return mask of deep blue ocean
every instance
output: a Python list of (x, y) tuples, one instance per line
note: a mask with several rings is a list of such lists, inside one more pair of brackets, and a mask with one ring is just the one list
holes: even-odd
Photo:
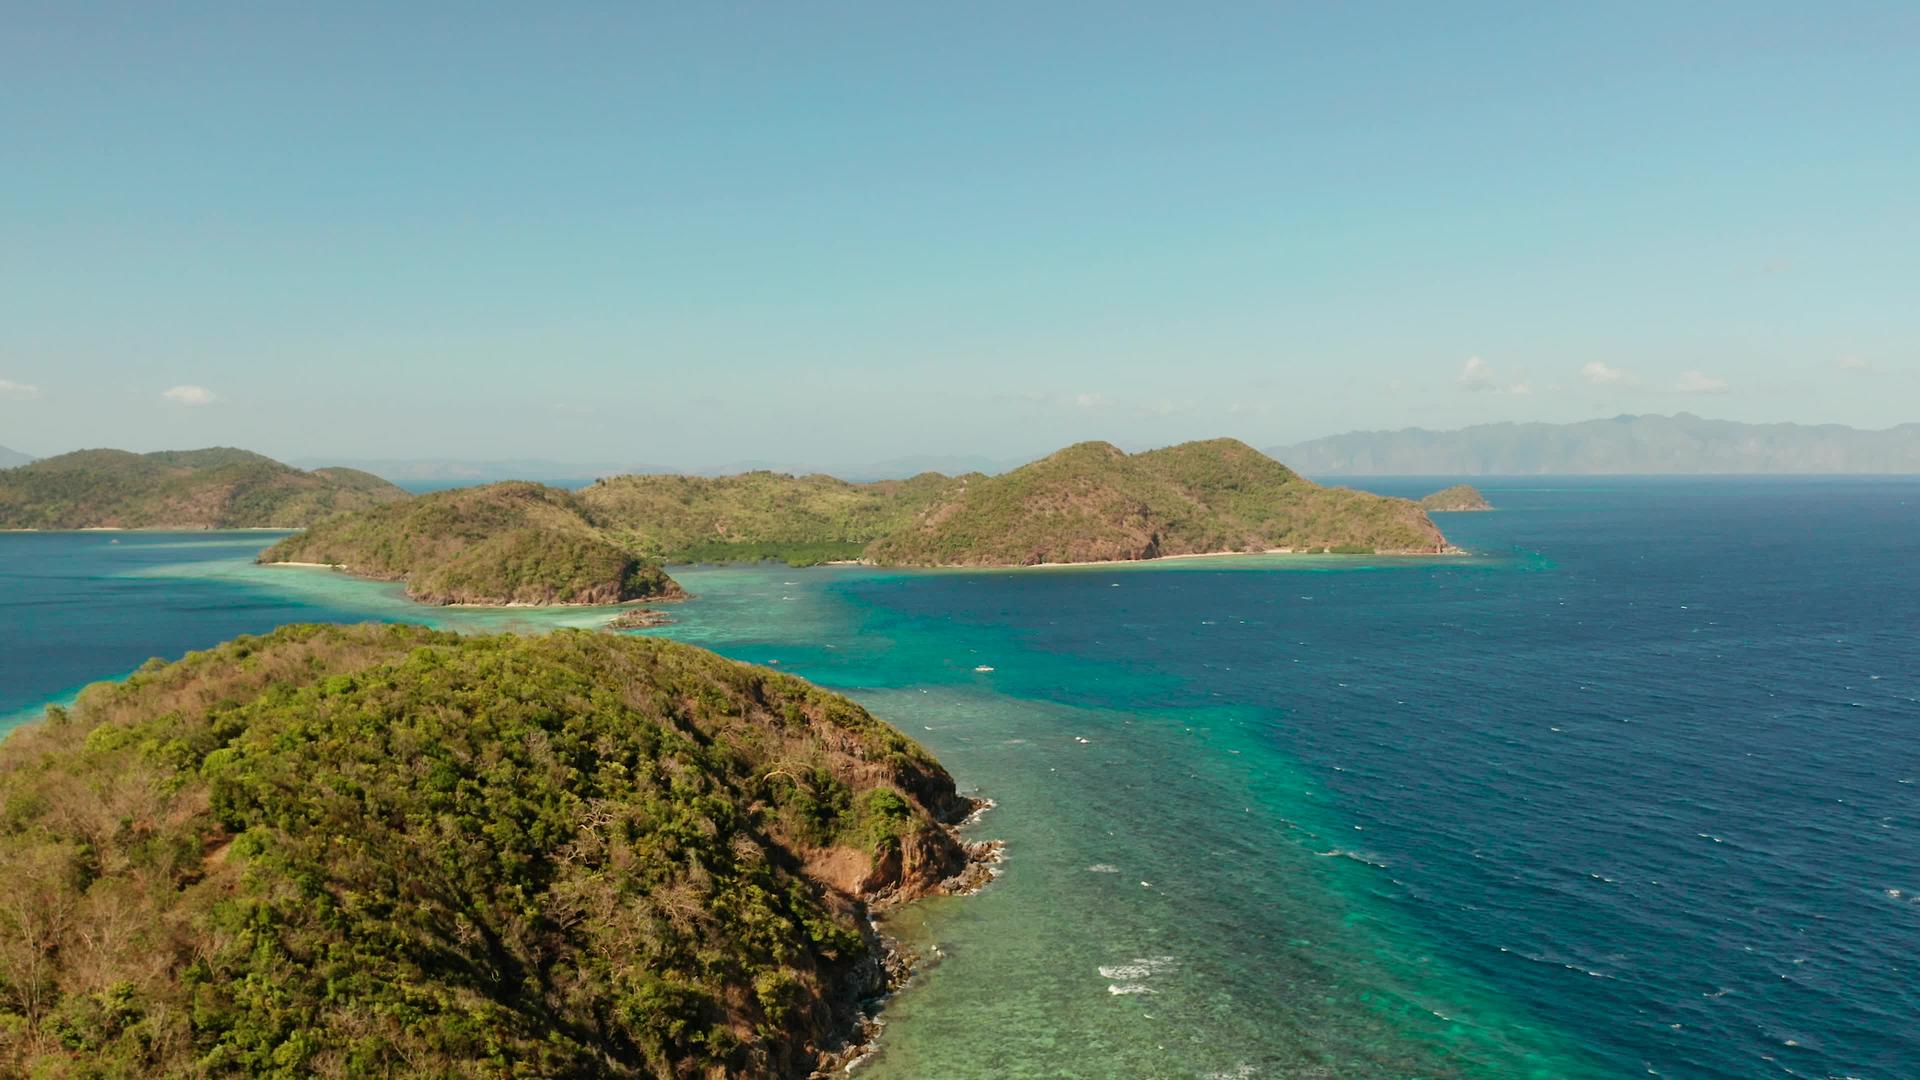
[[(910, 908), (893, 928), (929, 958), (927, 972), (888, 1006), (880, 1052), (860, 1070), (873, 1077), (1366, 1076), (1920, 1077), (1920, 481), (1908, 479), (1477, 480), (1499, 510), (1436, 517), (1472, 558), (1255, 557), (1057, 570), (901, 573), (855, 568), (701, 568), (675, 574), (697, 595), (662, 632), (847, 691), (930, 747), (963, 783), (998, 802), (976, 829), (1009, 841), (1003, 878), (980, 895)], [(595, 622), (594, 611), (510, 615), (415, 608), (384, 587), (325, 573), (247, 566), (263, 535), (0, 534), (0, 715), (15, 714), (141, 663), (295, 619), (409, 618), (484, 630)], [(1416, 495), (1440, 480), (1355, 484)]]

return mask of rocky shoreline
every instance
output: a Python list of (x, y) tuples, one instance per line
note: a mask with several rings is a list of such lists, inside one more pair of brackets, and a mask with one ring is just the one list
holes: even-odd
[(920, 959), (881, 929), (879, 916), (929, 896), (966, 896), (979, 891), (996, 878), (1005, 853), (1003, 840), (966, 841), (959, 833), (995, 805), (989, 799), (972, 799), (970, 810), (960, 822), (941, 825), (944, 837), (962, 856), (958, 870), (928, 885), (916, 886), (908, 878), (862, 902), (860, 921), (869, 952), (865, 975), (835, 1006), (847, 1016), (846, 1037), (840, 1045), (821, 1049), (808, 1080), (822, 1080), (851, 1071), (878, 1050), (878, 1040), (885, 1026), (880, 1014), (885, 1005), (919, 971)]

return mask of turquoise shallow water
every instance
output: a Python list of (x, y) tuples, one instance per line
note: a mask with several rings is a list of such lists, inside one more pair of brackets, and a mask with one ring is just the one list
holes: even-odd
[(427, 622), (484, 629), (539, 629), (562, 625), (597, 625), (607, 613), (596, 609), (429, 609), (407, 601), (398, 586), (360, 582), (323, 569), (255, 566), (251, 559), (283, 532), (174, 533), (142, 532), (0, 533), (0, 731), (36, 714), (43, 703), (68, 697), (89, 681), (122, 676), (153, 655), (173, 658), (190, 649), (209, 647), (241, 633), (260, 633), (289, 622), (382, 620)]
[[(860, 1069), (867, 1077), (1132, 1076), (1920, 1076), (1912, 958), (1920, 949), (1920, 681), (1919, 484), (1909, 481), (1611, 481), (1484, 484), (1503, 510), (1441, 523), (1482, 557), (1450, 560), (1240, 559), (1048, 571), (902, 574), (850, 568), (694, 569), (679, 575), (697, 595), (662, 632), (850, 692), (933, 749), (962, 782), (999, 802), (976, 829), (1009, 842), (1003, 877), (981, 895), (911, 908), (894, 927), (930, 960), (924, 974), (888, 1006), (880, 1053)], [(249, 567), (261, 537), (0, 536), (0, 714), (139, 663), (296, 618), (406, 618), (487, 629), (596, 623), (606, 612), (421, 610), (384, 587), (324, 572)]]
[[(851, 693), (934, 749), (963, 782), (998, 801), (975, 832), (1007, 841), (1008, 857), (996, 886), (975, 897), (931, 903), (905, 912), (891, 928), (932, 963), (927, 973), (889, 1006), (881, 1052), (860, 1070), (873, 1077), (1602, 1075), (1548, 1026), (1450, 966), (1371, 894), (1377, 867), (1352, 854), (1348, 824), (1310, 776), (1275, 751), (1264, 711), (1218, 702), (1166, 669), (1099, 658), (1097, 640), (1141, 638), (1144, 626), (1102, 623), (1088, 653), (1047, 651), (1003, 618), (1006, 589), (1023, 596), (1039, 586), (1104, 604), (1121, 591), (1214, 586), (1223, 574), (1292, 585), (1347, 573), (1426, 573), (1421, 563), (1253, 559), (1007, 574), (888, 574), (871, 571), (703, 570), (685, 576), (703, 598), (663, 632), (761, 663), (776, 663)], [(953, 610), (926, 613), (927, 592), (958, 592)], [(905, 612), (893, 602), (911, 594), (919, 599)]]

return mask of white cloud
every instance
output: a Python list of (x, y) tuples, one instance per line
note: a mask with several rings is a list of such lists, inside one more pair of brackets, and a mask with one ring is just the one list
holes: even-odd
[(16, 382), (8, 379), (0, 378), (0, 397), (23, 399), (31, 399), (40, 397), (40, 391), (37, 386)]
[(177, 385), (164, 391), (161, 396), (169, 401), (186, 406), (202, 406), (210, 404), (217, 400), (215, 395), (207, 388), (195, 385)]
[(1603, 386), (1631, 386), (1638, 383), (1637, 377), (1626, 371), (1599, 361), (1594, 361), (1583, 366), (1579, 373), (1591, 384)]
[(1102, 408), (1109, 404), (1109, 399), (1103, 394), (1091, 392), (1083, 392), (1073, 397), (1073, 404), (1080, 409), (1089, 411)]
[(1879, 370), (1871, 363), (1861, 358), (1854, 356), (1844, 357), (1837, 361), (1836, 365), (1841, 371), (1852, 374), (1867, 375), (1878, 374)]
[(1674, 386), (1674, 392), (1686, 394), (1716, 394), (1726, 392), (1730, 387), (1724, 379), (1711, 376), (1697, 370), (1691, 370), (1682, 374)]
[(1466, 389), (1479, 391), (1496, 389), (1497, 382), (1491, 366), (1479, 356), (1473, 356), (1466, 360), (1458, 377), (1458, 383)]
[(1514, 395), (1530, 395), (1533, 389), (1523, 376), (1509, 380), (1500, 374), (1482, 358), (1475, 356), (1468, 358), (1456, 380), (1459, 386), (1468, 391), (1502, 393)]

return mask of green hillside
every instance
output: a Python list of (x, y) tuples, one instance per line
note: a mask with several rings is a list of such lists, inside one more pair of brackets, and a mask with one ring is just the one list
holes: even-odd
[(853, 1005), (886, 983), (864, 907), (923, 895), (968, 866), (970, 856), (946, 826), (972, 809), (925, 751), (851, 702), (797, 680), (667, 641), (583, 632), (469, 638), (410, 626), (305, 626), (236, 641), (85, 690), (70, 713), (57, 708), (0, 744), (0, 1075), (47, 1077), (754, 1077), (801, 1076), (851, 1031)]
[(672, 563), (775, 559), (802, 565), (834, 559), (858, 559), (868, 543), (903, 524), (958, 481), (932, 473), (905, 480), (856, 484), (821, 475), (797, 477), (763, 471), (723, 477), (644, 475), (605, 478), (579, 492), (580, 500), (598, 522), (628, 539), (638, 549)]
[(406, 582), (409, 596), (430, 604), (603, 604), (680, 595), (678, 586), (628, 540), (593, 525), (580, 501), (571, 493), (529, 482), (516, 481), (434, 493), (328, 521), (276, 544), (258, 556), (262, 563), (298, 562), (338, 566), (358, 575)]
[(258, 454), (230, 448), (138, 454), (109, 449), (79, 451), (0, 471), (0, 529), (69, 529), (97, 527), (194, 529), (263, 527), (301, 528), (339, 513), (360, 510), (408, 499), (407, 492), (373, 475), (349, 469), (299, 470)]
[(1081, 443), (999, 477), (926, 474), (908, 480), (854, 484), (823, 476), (798, 477), (762, 472), (725, 477), (629, 476), (604, 479), (574, 494), (522, 481), (441, 492), (323, 523), (266, 551), (261, 561), (323, 563), (377, 578), (406, 579), (411, 596), (433, 603), (605, 603), (678, 593), (655, 563), (780, 559), (798, 565), (856, 557), (887, 565), (1003, 565), (1144, 559), (1179, 554), (1273, 550), (1402, 553), (1446, 552), (1448, 544), (1417, 504), (1313, 483), (1241, 442), (1212, 439), (1129, 456), (1107, 443)]
[(866, 555), (884, 565), (1005, 565), (1145, 559), (1173, 555), (1274, 549), (1425, 553), (1448, 550), (1445, 539), (1415, 503), (1356, 491), (1321, 487), (1237, 440), (1223, 438), (1130, 455), (1105, 442), (1081, 443), (1001, 476), (969, 478), (921, 511), (912, 522), (873, 543)]

